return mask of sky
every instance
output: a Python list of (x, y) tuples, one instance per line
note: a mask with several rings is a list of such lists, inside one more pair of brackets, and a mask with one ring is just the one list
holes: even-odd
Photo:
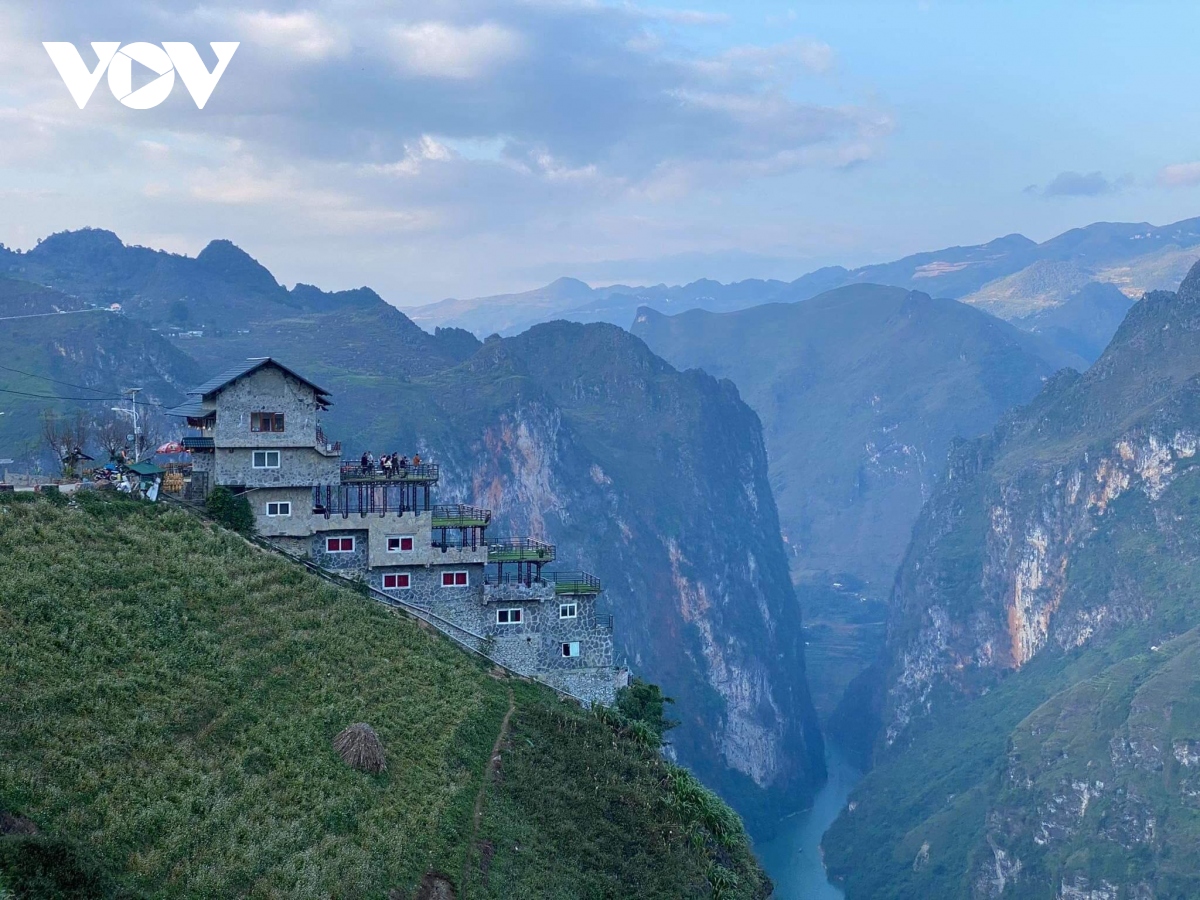
[[(420, 2), (168, 2), (12, 3), (0, 0), (0, 243), (25, 250), (50, 233), (89, 226), (112, 229), (126, 242), (195, 255), (213, 238), (231, 238), (288, 285), (305, 281), (332, 290), (369, 285), (397, 306), (528, 289), (565, 275), (601, 283), (680, 283), (697, 278), (795, 277), (825, 264), (858, 265), (1019, 232), (1039, 241), (1090, 221), (1173, 221), (1200, 215), (1200, 79), (1191, 44), (1200, 29), (1200, 4), (1159, 2), (849, 2), (523, 0), (424, 0)], [(127, 109), (102, 80), (84, 109), (78, 109), (41, 42), (73, 41), (89, 69), (97, 63), (91, 41), (194, 42), (209, 68), (217, 61), (208, 41), (241, 43), (203, 110), (178, 79), (167, 101), (151, 109)], [(134, 64), (134, 88), (153, 77)]]

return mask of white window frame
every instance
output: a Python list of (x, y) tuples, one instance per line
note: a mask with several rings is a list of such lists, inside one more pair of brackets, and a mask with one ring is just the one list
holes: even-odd
[(580, 642), (575, 641), (569, 642), (562, 642), (561, 646), (563, 658), (579, 658), (581, 654)]
[[(514, 625), (523, 623), (523, 610), (520, 608), (504, 608), (496, 610), (496, 623), (499, 625)], [(502, 621), (501, 614), (506, 614), (507, 618)]]
[[(336, 537), (325, 537), (326, 545), (325, 553), (351, 553), (355, 552), (357, 544), (356, 537), (352, 536), (340, 536)], [(351, 545), (349, 549), (345, 549), (329, 550), (329, 541), (336, 540), (340, 542), (347, 539), (351, 541)]]
[[(291, 506), (290, 501), (271, 501), (266, 503), (266, 516), (271, 517), (291, 517)], [(275, 512), (270, 511), (272, 507), (276, 508)]]
[[(257, 469), (276, 469), (281, 468), (281, 454), (279, 450), (254, 450), (252, 453), (252, 468)], [(273, 453), (275, 460), (275, 464), (271, 465), (269, 461)], [(261, 453), (263, 460), (262, 466), (257, 462)]]
[[(576, 619), (578, 616), (578, 603), (560, 603), (559, 608), (559, 619)], [(565, 613), (567, 609), (571, 610), (569, 614)]]
[[(412, 588), (411, 573), (383, 573), (381, 581), (384, 590), (408, 590)], [(394, 578), (399, 579), (402, 577), (407, 578), (409, 583), (402, 585), (397, 584), (389, 588), (386, 583), (388, 578)]]
[[(456, 588), (469, 587), (470, 583), (469, 572), (466, 570), (443, 571), (440, 582), (442, 588)], [(447, 584), (445, 580), (447, 576), (457, 576), (461, 574), (465, 577), (466, 581), (462, 584)]]
[[(391, 553), (409, 553), (415, 551), (416, 541), (414, 535), (387, 535), (386, 540), (386, 552)], [(406, 539), (412, 542), (412, 546), (407, 550), (403, 549), (402, 542)], [(396, 549), (391, 549), (390, 544), (394, 540), (401, 542)]]

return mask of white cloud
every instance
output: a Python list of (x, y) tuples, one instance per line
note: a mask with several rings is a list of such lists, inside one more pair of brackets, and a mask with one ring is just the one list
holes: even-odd
[(464, 79), (476, 78), (499, 66), (519, 58), (524, 53), (524, 42), (520, 34), (513, 29), (491, 22), (463, 27), (444, 22), (430, 21), (417, 24), (397, 26), (391, 32), (398, 65), (415, 74), (437, 78)]
[(285, 13), (277, 13), (262, 10), (253, 12), (238, 12), (233, 19), (245, 36), (259, 46), (306, 60), (319, 60), (345, 52), (348, 48), (347, 36), (343, 30), (331, 24), (312, 11), (300, 11)]
[(1170, 187), (1192, 186), (1200, 183), (1200, 162), (1190, 162), (1168, 165), (1162, 168), (1158, 175), (1158, 180), (1162, 185)]

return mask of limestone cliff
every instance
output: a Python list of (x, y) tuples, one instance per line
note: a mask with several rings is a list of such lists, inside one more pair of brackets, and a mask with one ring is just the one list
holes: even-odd
[(1007, 417), (990, 437), (956, 447), (947, 478), (923, 512), (893, 591), (886, 656), (843, 711), (843, 724), (876, 712), (875, 769), (860, 786), (853, 811), (843, 815), (826, 840), (831, 867), (847, 880), (847, 900), (909, 897), (1145, 898), (1195, 896), (1200, 889), (1194, 747), (1200, 739), (1200, 669), (1195, 664), (1200, 627), (1200, 276), (1198, 265), (1175, 293), (1151, 293), (1134, 307), (1100, 360), (1086, 374), (1060, 373), (1031, 405)]
[(388, 402), (399, 414), (383, 422), (344, 422), (338, 417), (379, 404), (350, 383), (330, 385), (340, 397), (331, 418), (341, 435), (349, 428), (376, 447), (416, 448), (443, 467), (439, 495), (493, 508), (495, 534), (529, 535), (558, 544), (560, 567), (591, 570), (605, 583), (604, 601), (616, 617), (617, 656), (676, 699), (681, 726), (671, 734), (672, 751), (762, 828), (777, 813), (805, 802), (824, 775), (822, 744), (806, 684), (799, 609), (789, 579), (758, 420), (731, 385), (699, 372), (677, 372), (629, 334), (613, 326), (550, 323), (513, 338), (493, 339), (463, 365), (403, 386)]

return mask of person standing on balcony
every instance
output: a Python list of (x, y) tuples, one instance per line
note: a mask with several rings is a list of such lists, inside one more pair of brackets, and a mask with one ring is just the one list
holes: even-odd
[(417, 466), (421, 465), (421, 458), (417, 452), (413, 458), (413, 466)]
[(365, 475), (369, 470), (369, 453), (365, 450), (360, 461), (362, 473)]
[(390, 478), (392, 474), (393, 462), (393, 457), (388, 454), (384, 454), (380, 460), (381, 471), (385, 478)]

